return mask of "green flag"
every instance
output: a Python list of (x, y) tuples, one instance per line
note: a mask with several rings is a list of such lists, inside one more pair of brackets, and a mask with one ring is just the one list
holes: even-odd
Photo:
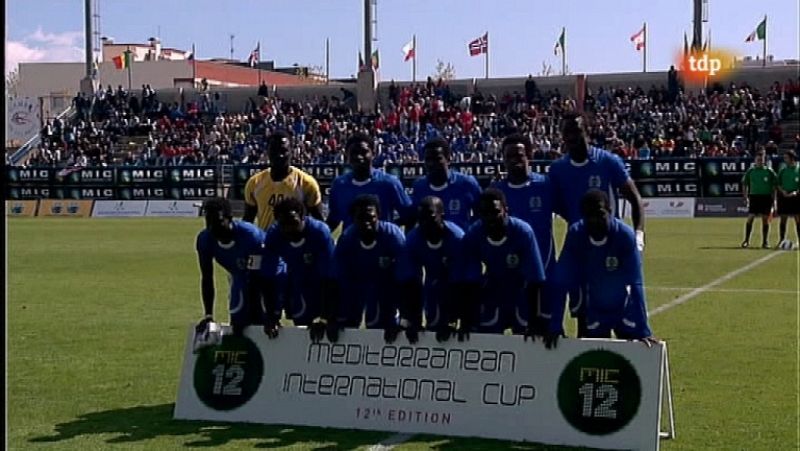
[(562, 31), (554, 47), (554, 55), (558, 55), (559, 47), (563, 53), (565, 49), (565, 27), (562, 27)]
[(763, 20), (759, 23), (757, 27), (751, 34), (747, 36), (745, 42), (751, 42), (757, 40), (766, 40), (766, 32), (767, 20), (766, 15)]

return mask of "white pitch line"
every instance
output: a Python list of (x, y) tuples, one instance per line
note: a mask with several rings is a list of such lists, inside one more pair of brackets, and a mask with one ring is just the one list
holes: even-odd
[(706, 292), (723, 283), (736, 277), (741, 274), (746, 272), (774, 258), (783, 253), (777, 252), (773, 252), (740, 268), (730, 272), (701, 287), (696, 288), (688, 293), (677, 298), (650, 311), (648, 315), (651, 317), (668, 310), (674, 307), (682, 304)]
[[(706, 292), (735, 293), (755, 293), (778, 294), (797, 294), (797, 291), (788, 290), (772, 289), (744, 288), (730, 289), (711, 288), (713, 289), (707, 289)], [(657, 291), (686, 291), (698, 289), (697, 287), (683, 287), (649, 286), (645, 289)]]
[[(666, 304), (661, 305), (648, 313), (650, 317), (670, 309), (686, 302), (703, 293), (710, 291), (723, 291), (722, 289), (713, 290), (715, 286), (719, 285), (770, 260), (780, 254), (778, 251), (767, 255), (736, 270), (730, 272), (701, 287), (695, 288), (651, 287), (646, 288), (666, 290), (680, 290), (691, 289), (692, 291)], [(397, 445), (407, 441), (414, 435), (412, 434), (398, 433), (368, 448), (369, 451), (388, 451), (392, 449)], [(739, 292), (768, 292), (793, 293), (792, 291), (784, 290), (730, 290), (724, 290), (724, 291)]]

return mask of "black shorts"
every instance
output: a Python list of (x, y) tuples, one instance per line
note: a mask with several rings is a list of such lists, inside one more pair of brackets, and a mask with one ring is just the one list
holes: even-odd
[(777, 214), (785, 216), (795, 216), (800, 215), (800, 197), (796, 196), (790, 197), (784, 197), (779, 194), (777, 204)]
[(769, 215), (772, 209), (773, 201), (773, 197), (770, 195), (750, 195), (748, 199), (749, 199), (749, 208), (748, 213), (751, 215), (762, 215), (766, 216)]

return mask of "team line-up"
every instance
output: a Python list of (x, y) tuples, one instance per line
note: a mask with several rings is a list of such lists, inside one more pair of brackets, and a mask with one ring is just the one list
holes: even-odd
[[(547, 175), (530, 172), (531, 143), (522, 135), (509, 135), (501, 145), (507, 175), (482, 191), (474, 177), (449, 170), (450, 148), (445, 140), (433, 138), (424, 147), (425, 175), (415, 182), (410, 198), (397, 178), (373, 167), (373, 138), (355, 133), (345, 145), (352, 171), (336, 178), (331, 187), (327, 219), (323, 217), (320, 187), (314, 178), (291, 165), (290, 134), (277, 130), (268, 139), (269, 168), (253, 175), (245, 186), (245, 217), (235, 220), (228, 200), (217, 197), (202, 203), (206, 227), (196, 236), (205, 316), (196, 327), (195, 350), (215, 342), (213, 262), (217, 261), (230, 274), (230, 320), (234, 335), (251, 325), (262, 325), (265, 335), (277, 339), (283, 313), (298, 326), (307, 326), (312, 340), (337, 342), (341, 329), (361, 327), (384, 330), (385, 341), (392, 344), (402, 332), (413, 345), (423, 330), (434, 332), (438, 341), (469, 339), (469, 333), (517, 333), (552, 348), (564, 334), (564, 315), (567, 305), (578, 326), (578, 337), (640, 340), (649, 345), (657, 341), (648, 324), (643, 284), (644, 218), (641, 198), (620, 157), (588, 145), (585, 119), (579, 113), (566, 114), (561, 127), (566, 155), (552, 164)], [(554, 213), (570, 224), (562, 250), (556, 259), (552, 226)], [(631, 205), (633, 228), (615, 216), (615, 193), (620, 193)], [(343, 232), (335, 244), (331, 232), (341, 225)]]

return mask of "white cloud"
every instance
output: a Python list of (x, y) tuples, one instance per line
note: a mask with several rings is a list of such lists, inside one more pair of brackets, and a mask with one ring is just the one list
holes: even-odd
[(16, 69), (19, 63), (36, 62), (75, 62), (84, 60), (83, 33), (79, 31), (72, 31), (61, 33), (46, 33), (39, 26), (35, 32), (18, 41), (10, 40), (6, 41), (5, 72), (9, 73)]

